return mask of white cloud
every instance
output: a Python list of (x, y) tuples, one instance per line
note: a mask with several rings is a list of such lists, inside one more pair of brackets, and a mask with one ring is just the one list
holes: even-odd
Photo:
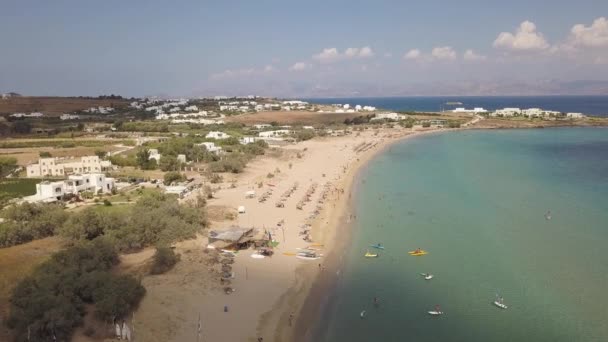
[(271, 65), (267, 65), (264, 67), (259, 69), (255, 68), (228, 69), (218, 73), (212, 74), (209, 78), (216, 80), (227, 79), (241, 77), (252, 75), (260, 75), (267, 74), (278, 71), (278, 69)]
[(359, 52), (359, 56), (358, 57), (362, 58), (366, 58), (373, 57), (375, 54), (371, 48), (372, 47), (366, 46), (362, 48), (361, 48)]
[(537, 51), (547, 49), (549, 46), (542, 33), (536, 31), (536, 25), (529, 21), (523, 21), (516, 30), (515, 34), (508, 32), (501, 32), (492, 45), (497, 48), (513, 51)]
[(319, 53), (312, 56), (313, 59), (321, 63), (331, 63), (336, 62), (340, 60), (346, 59), (363, 58), (369, 58), (374, 56), (375, 54), (372, 48), (367, 46), (360, 48), (348, 48), (342, 53), (336, 48), (325, 48)]
[(448, 46), (443, 46), (445, 47), (437, 47), (433, 48), (431, 55), (435, 58), (437, 59), (446, 60), (452, 60), (456, 59), (456, 53), (452, 48)]
[(313, 55), (312, 58), (322, 63), (329, 63), (337, 61), (341, 58), (340, 54), (337, 48), (324, 48), (323, 51), (318, 54)]
[(359, 55), (359, 48), (347, 48), (344, 53), (345, 56), (349, 58), (353, 58)]
[(487, 57), (485, 56), (476, 54), (472, 49), (467, 49), (463, 55), (463, 59), (467, 61), (483, 61), (487, 59)]
[(604, 47), (608, 46), (608, 21), (605, 17), (601, 17), (593, 21), (591, 26), (587, 27), (583, 24), (574, 25), (571, 30), (570, 41), (574, 46), (589, 47), (595, 48), (598, 47)]
[(311, 68), (311, 65), (304, 62), (297, 62), (289, 68), (289, 70), (294, 71), (302, 71)]
[(421, 53), (419, 49), (411, 49), (404, 55), (404, 59), (414, 60), (419, 58), (421, 57)]

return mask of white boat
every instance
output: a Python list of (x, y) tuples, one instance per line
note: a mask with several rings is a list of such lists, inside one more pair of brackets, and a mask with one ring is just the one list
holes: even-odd
[(421, 273), (421, 274), (424, 278), (426, 280), (430, 280), (435, 276), (431, 274)]
[(439, 305), (436, 305), (435, 308), (435, 310), (429, 311), (428, 312), (429, 315), (436, 316), (442, 315), (444, 314), (441, 310)]
[(366, 316), (366, 311), (364, 310), (360, 313), (360, 317), (363, 318)]
[(308, 252), (300, 252), (296, 254), (296, 258), (298, 258), (304, 260), (316, 260), (320, 258), (316, 253)]
[(436, 316), (445, 314), (441, 311), (428, 311), (428, 314), (431, 315)]
[(494, 305), (502, 309), (506, 309), (509, 307), (503, 303), (503, 298), (499, 298), (493, 302)]

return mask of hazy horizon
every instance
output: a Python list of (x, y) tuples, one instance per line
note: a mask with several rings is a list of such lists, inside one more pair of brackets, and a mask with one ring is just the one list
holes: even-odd
[(364, 3), (311, 1), (305, 4), (293, 4), (276, 1), (224, 3), (185, 1), (169, 4), (162, 1), (83, 3), (71, 0), (51, 2), (13, 2), (4, 4), (0, 16), (0, 30), (11, 33), (3, 38), (3, 54), (0, 65), (0, 92), (50, 96), (116, 94), (131, 97), (159, 95), (192, 97), (199, 96), (255, 94), (265, 96), (294, 97), (535, 95), (608, 95), (608, 1), (586, 0), (577, 2), (555, 1), (550, 6), (521, 0), (498, 4), (474, 1), (444, 4), (440, 1), (415, 2), (387, 1)]

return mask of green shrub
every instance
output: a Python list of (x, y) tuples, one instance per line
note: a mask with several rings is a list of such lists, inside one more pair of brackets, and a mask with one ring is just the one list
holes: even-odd
[(24, 202), (18, 205), (12, 205), (7, 208), (1, 213), (7, 222), (0, 224), (0, 247), (7, 247), (54, 235), (64, 223), (68, 215), (63, 209), (62, 204), (45, 204)]
[(174, 182), (178, 182), (186, 180), (186, 176), (183, 174), (179, 172), (175, 171), (169, 171), (171, 172), (166, 172), (164, 176), (164, 183), (165, 185), (169, 185), (173, 183)]
[(114, 248), (106, 242), (99, 240), (72, 247), (57, 253), (37, 268), (31, 274), (15, 286), (10, 299), (10, 312), (7, 322), (8, 326), (14, 330), (16, 341), (49, 341), (53, 340), (62, 341), (70, 340), (74, 328), (81, 324), (85, 313), (84, 304), (92, 304), (95, 308), (96, 316), (105, 320), (125, 318), (140, 301), (146, 291), (136, 280), (129, 276), (115, 276), (109, 270), (118, 263), (118, 256)]
[(155, 275), (164, 273), (168, 271), (180, 260), (180, 256), (176, 254), (172, 248), (164, 247), (157, 247), (156, 252), (153, 258), (152, 263), (150, 270), (150, 273)]

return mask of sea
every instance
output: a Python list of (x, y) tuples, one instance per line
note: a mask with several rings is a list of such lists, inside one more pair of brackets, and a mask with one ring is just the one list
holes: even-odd
[[(598, 95), (596, 96), (443, 96), (385, 97), (328, 98), (313, 98), (304, 100), (314, 103), (329, 104), (344, 104), (368, 106), (373, 106), (381, 109), (399, 111), (437, 111), (450, 110), (460, 106), (470, 109), (476, 107), (482, 107), (488, 110), (494, 110), (507, 107), (530, 108), (538, 108), (563, 112), (577, 112), (594, 116), (608, 116), (608, 95)], [(458, 102), (463, 104), (447, 104)]]
[[(336, 273), (337, 282), (331, 292), (329, 304), (318, 320), (314, 341), (342, 342), (369, 341), (533, 341), (537, 342), (608, 341), (608, 128), (549, 128), (520, 130), (468, 130), (430, 134), (401, 141), (374, 157), (358, 175), (352, 209), (356, 218), (352, 227), (352, 240)], [(415, 257), (407, 253), (418, 248), (426, 250), (428, 255)], [(508, 309), (497, 308), (492, 302), (502, 297)], [(427, 314), (437, 306), (445, 314), (437, 317)], [(380, 253), (378, 258), (364, 258), (367, 250)], [(369, 246), (379, 242), (386, 250), (375, 250)], [(421, 273), (433, 273), (434, 279), (425, 280)], [(374, 296), (380, 305), (374, 305)]]

